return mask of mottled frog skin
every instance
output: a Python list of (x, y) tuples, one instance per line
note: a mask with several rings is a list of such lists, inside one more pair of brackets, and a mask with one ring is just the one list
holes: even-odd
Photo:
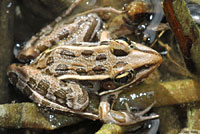
[[(18, 88), (31, 99), (35, 102), (44, 106), (52, 108), (59, 111), (74, 113), (94, 120), (99, 119), (107, 123), (113, 123), (121, 125), (127, 125), (132, 124), (149, 119), (157, 118), (159, 116), (149, 116), (146, 118), (137, 118), (137, 121), (134, 115), (129, 112), (123, 112), (111, 110), (108, 101), (109, 96), (114, 94), (134, 84), (139, 82), (145, 78), (162, 63), (162, 57), (154, 50), (145, 46), (131, 41), (119, 39), (115, 40), (111, 40), (109, 39), (92, 42), (94, 38), (101, 29), (101, 18), (96, 14), (92, 13), (84, 16), (77, 17), (72, 23), (59, 25), (52, 29), (50, 33), (38, 37), (34, 36), (27, 42), (27, 46), (18, 54), (18, 58), (22, 61), (29, 61), (34, 58), (32, 63), (28, 65), (18, 64), (14, 64), (10, 65), (7, 73), (10, 82)], [(102, 97), (99, 109), (99, 115), (84, 112), (84, 109), (88, 106), (89, 100), (88, 93), (94, 93)], [(144, 112), (138, 117), (143, 117)]]

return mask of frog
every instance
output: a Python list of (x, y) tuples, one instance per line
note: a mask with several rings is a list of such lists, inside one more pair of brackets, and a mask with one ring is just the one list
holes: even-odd
[[(94, 120), (100, 120), (105, 123), (112, 123), (120, 125), (129, 125), (138, 123), (146, 120), (158, 118), (159, 115), (143, 116), (152, 108), (153, 104), (151, 105), (141, 112), (133, 113), (129, 111), (119, 111), (113, 110), (109, 100), (117, 98), (120, 93), (126, 89), (142, 81), (158, 67), (162, 61), (161, 55), (153, 49), (141, 44), (125, 39), (111, 39), (107, 36), (102, 35), (106, 32), (101, 32), (103, 20), (95, 13), (89, 13), (85, 15), (79, 16), (70, 23), (64, 23), (57, 25), (50, 30), (32, 37), (27, 43), (26, 47), (18, 54), (17, 58), (23, 62), (31, 61), (30, 63), (24, 64), (14, 63), (9, 66), (7, 73), (10, 83), (17, 87), (21, 92), (30, 98), (33, 102), (60, 112), (69, 113), (82, 116)], [(99, 112), (96, 114), (84, 111), (89, 106), (89, 93), (94, 93), (100, 97)], [(94, 38), (98, 38), (98, 35), (100, 40), (94, 42)]]

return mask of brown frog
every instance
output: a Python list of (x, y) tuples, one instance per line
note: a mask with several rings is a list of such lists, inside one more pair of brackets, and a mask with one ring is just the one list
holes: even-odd
[[(113, 123), (121, 125), (128, 125), (137, 123), (145, 120), (157, 118), (159, 115), (149, 116), (143, 116), (152, 106), (139, 113), (131, 113), (127, 111), (118, 111), (112, 110), (109, 101), (111, 95), (117, 96), (122, 90), (134, 84), (139, 82), (145, 78), (162, 63), (162, 57), (154, 50), (145, 46), (131, 41), (118, 39), (118, 40), (105, 39), (95, 42), (91, 42), (98, 31), (100, 31), (102, 20), (96, 13), (90, 13), (85, 15), (77, 17), (72, 23), (68, 24), (63, 23), (63, 24), (55, 26), (51, 31), (38, 37), (34, 36), (32, 38), (27, 44), (27, 46), (18, 54), (18, 58), (22, 61), (29, 61), (30, 59), (34, 59), (32, 63), (28, 65), (15, 64), (10, 65), (7, 74), (10, 82), (18, 88), (32, 100), (36, 103), (52, 108), (56, 110), (76, 114), (95, 120), (99, 119), (106, 123)], [(101, 98), (98, 115), (92, 113), (84, 112), (84, 109), (88, 106), (89, 100), (88, 94), (90, 92), (98, 94)]]

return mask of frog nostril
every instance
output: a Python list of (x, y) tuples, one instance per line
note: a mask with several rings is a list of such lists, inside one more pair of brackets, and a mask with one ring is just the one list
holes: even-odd
[(106, 71), (106, 69), (103, 65), (99, 65), (97, 66), (96, 66), (93, 68), (92, 69), (96, 74), (100, 74)]
[(102, 61), (107, 59), (106, 55), (104, 54), (99, 54), (98, 56), (97, 54), (96, 60)]
[(144, 70), (149, 70), (153, 65), (154, 67), (154, 64), (148, 64), (144, 65), (135, 69), (136, 73), (146, 71)]
[(9, 72), (8, 75), (9, 81), (14, 85), (16, 85), (18, 81), (18, 77), (16, 73), (12, 72)]

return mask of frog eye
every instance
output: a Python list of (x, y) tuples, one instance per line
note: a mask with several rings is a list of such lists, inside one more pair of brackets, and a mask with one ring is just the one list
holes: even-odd
[(134, 70), (132, 70), (128, 71), (122, 72), (115, 76), (117, 77), (114, 78), (114, 82), (118, 84), (124, 84), (128, 83), (132, 81), (136, 74), (135, 74)]

